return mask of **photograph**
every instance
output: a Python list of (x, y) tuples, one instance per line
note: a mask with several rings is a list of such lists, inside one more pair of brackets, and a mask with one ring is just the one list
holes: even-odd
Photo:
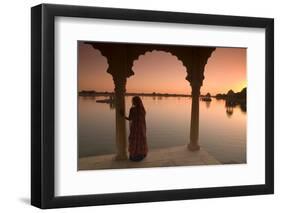
[(185, 200), (274, 194), (274, 18), (263, 17), (258, 14), (223, 14), (206, 10), (199, 13), (190, 11), (135, 9), (78, 5), (41, 4), (31, 7), (31, 166), (31, 204), (42, 209)]
[(233, 47), (198, 46), (166, 44), (132, 43), (127, 43), (92, 41), (86, 41), (78, 40), (77, 45), (78, 62), (77, 67), (77, 152), (77, 170), (121, 169), (138, 168), (188, 166), (247, 164), (247, 48)]

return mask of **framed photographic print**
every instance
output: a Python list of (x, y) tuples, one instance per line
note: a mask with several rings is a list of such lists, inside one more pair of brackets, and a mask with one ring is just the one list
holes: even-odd
[(271, 194), (274, 190), (274, 20), (269, 18), (246, 17), (139, 10), (43, 4), (31, 8), (31, 37), (32, 41), (31, 86), (32, 133), (31, 144), (31, 204), (40, 208), (52, 208), (189, 199)]

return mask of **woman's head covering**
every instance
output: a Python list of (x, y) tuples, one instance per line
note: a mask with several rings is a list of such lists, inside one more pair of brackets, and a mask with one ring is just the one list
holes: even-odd
[(140, 97), (138, 96), (134, 96), (132, 99), (133, 105), (139, 110), (145, 114), (145, 109), (143, 105), (143, 103)]

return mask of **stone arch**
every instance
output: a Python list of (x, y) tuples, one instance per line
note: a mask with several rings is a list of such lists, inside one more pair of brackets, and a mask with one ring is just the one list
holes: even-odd
[(216, 48), (210, 47), (180, 46), (176, 45), (139, 44), (119, 43), (84, 42), (91, 45), (95, 48), (100, 50), (102, 54), (107, 58), (109, 66), (107, 72), (111, 74), (113, 77), (115, 88), (116, 106), (115, 110), (116, 118), (116, 142), (117, 150), (116, 159), (120, 160), (127, 159), (126, 125), (124, 116), (125, 112), (125, 95), (127, 78), (134, 74), (132, 69), (134, 61), (141, 55), (148, 51), (158, 50), (168, 52), (177, 57), (183, 64), (186, 68), (187, 74), (186, 79), (189, 83), (192, 89), (192, 107), (191, 114), (190, 137), (190, 141), (188, 145), (189, 150), (194, 151), (201, 149), (198, 142), (199, 130), (199, 102), (200, 90), (204, 77), (204, 69), (209, 57)]
[(146, 44), (115, 43), (95, 42), (85, 42), (86, 44), (90, 44), (94, 48), (99, 50), (103, 56), (107, 58), (108, 65), (109, 65), (107, 72), (113, 75), (113, 77), (117, 77), (117, 75), (126, 77), (127, 78), (134, 74), (132, 69), (134, 61), (147, 52), (152, 52), (153, 50), (160, 51), (168, 52), (177, 57), (183, 64), (186, 68), (187, 74), (186, 78), (191, 84), (195, 81), (203, 81), (204, 77), (204, 68), (206, 64), (208, 59), (211, 55), (211, 53), (216, 49), (212, 47), (200, 47), (188, 46), (168, 45)]

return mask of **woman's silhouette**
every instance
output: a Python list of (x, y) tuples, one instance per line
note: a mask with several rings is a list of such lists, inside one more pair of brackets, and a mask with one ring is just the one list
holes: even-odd
[(134, 96), (132, 99), (132, 107), (130, 108), (129, 117), (125, 117), (126, 119), (130, 121), (130, 125), (129, 144), (129, 156), (130, 160), (135, 161), (140, 161), (146, 157), (148, 150), (147, 142), (146, 137), (146, 125), (145, 116), (146, 112), (141, 99), (139, 96)]

